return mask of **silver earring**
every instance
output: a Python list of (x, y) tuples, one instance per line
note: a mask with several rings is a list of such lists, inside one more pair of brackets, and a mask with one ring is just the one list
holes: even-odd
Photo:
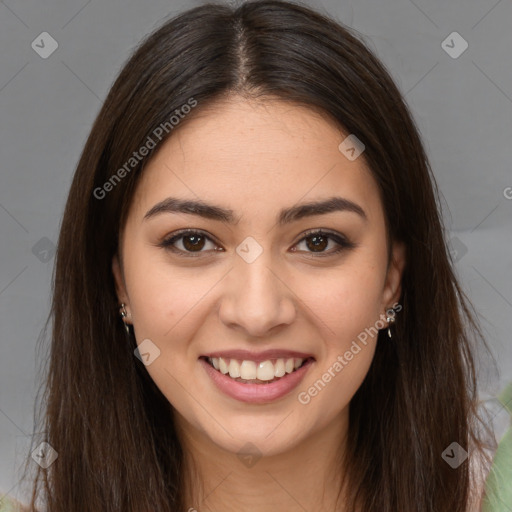
[(126, 334), (130, 334), (130, 330), (129, 326), (124, 320), (128, 315), (124, 303), (122, 303), (120, 307), (120, 314), (122, 318), (126, 332), (128, 333)]
[(386, 320), (388, 323), (388, 337), (391, 338), (392, 338), (391, 332), (390, 328), (391, 324), (395, 322), (395, 314), (396, 314), (393, 308), (389, 308), (386, 312)]

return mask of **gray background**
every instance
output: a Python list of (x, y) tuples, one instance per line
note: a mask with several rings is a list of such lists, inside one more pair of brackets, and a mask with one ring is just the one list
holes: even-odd
[[(53, 253), (68, 188), (80, 153), (94, 119), (118, 71), (137, 42), (170, 15), (202, 3), (155, 0), (106, 0), (5, 0), (0, 2), (0, 303), (1, 340), (0, 355), (0, 490), (19, 497), (18, 468), (27, 452), (33, 428), (33, 406), (38, 385), (36, 340), (49, 311)], [(312, 0), (306, 2), (361, 32), (367, 43), (388, 66), (409, 104), (422, 133), (442, 195), (443, 216), (457, 261), (456, 270), (478, 312), (487, 338), (500, 367), (500, 377), (483, 382), (483, 399), (496, 393), (512, 376), (511, 318), (512, 314), (512, 187), (511, 157), (512, 113), (512, 2), (508, 0), (373, 0)], [(46, 31), (59, 43), (56, 51), (44, 60), (30, 45)], [(469, 45), (467, 50), (455, 59), (443, 49), (442, 42), (456, 30)], [(495, 408), (494, 428), (501, 432), (507, 419), (502, 410)], [(444, 45), (452, 54), (462, 49), (461, 42), (451, 36)]]

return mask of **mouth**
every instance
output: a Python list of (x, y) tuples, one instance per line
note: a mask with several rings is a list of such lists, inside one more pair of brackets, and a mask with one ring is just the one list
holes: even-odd
[(296, 357), (267, 359), (263, 361), (257, 361), (249, 359), (240, 359), (221, 357), (209, 357), (203, 356), (202, 359), (218, 372), (228, 377), (237, 382), (248, 384), (256, 384), (267, 385), (275, 382), (287, 375), (293, 373), (301, 368), (306, 364), (313, 361), (313, 357), (300, 358)]
[(236, 400), (252, 404), (266, 404), (287, 396), (292, 390), (298, 386), (314, 363), (316, 358), (307, 354), (292, 352), (281, 352), (270, 351), (255, 355), (245, 351), (234, 351), (229, 353), (218, 353), (201, 356), (199, 360), (209, 378), (216, 388), (225, 395)]

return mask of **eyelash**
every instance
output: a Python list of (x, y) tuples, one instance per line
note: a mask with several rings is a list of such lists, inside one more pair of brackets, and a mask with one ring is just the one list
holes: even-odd
[[(356, 247), (355, 243), (351, 242), (341, 235), (331, 232), (323, 230), (311, 230), (304, 233), (304, 236), (294, 245), (297, 245), (305, 240), (314, 236), (319, 236), (327, 238), (337, 243), (340, 247), (329, 252), (320, 252), (316, 253), (311, 251), (306, 251), (312, 255), (322, 257), (332, 256), (338, 254), (343, 251)], [(184, 257), (198, 257), (206, 251), (200, 251), (194, 252), (188, 251), (184, 251), (173, 246), (175, 242), (187, 236), (198, 235), (205, 237), (208, 240), (215, 243), (206, 233), (200, 230), (186, 229), (177, 232), (170, 237), (163, 240), (158, 246)]]

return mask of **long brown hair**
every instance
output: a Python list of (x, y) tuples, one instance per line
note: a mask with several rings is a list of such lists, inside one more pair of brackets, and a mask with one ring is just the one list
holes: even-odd
[[(172, 408), (133, 353), (136, 343), (132, 333), (128, 338), (120, 321), (111, 263), (134, 190), (146, 163), (173, 131), (168, 120), (185, 105), (195, 101), (194, 111), (179, 118), (184, 123), (207, 105), (229, 93), (257, 99), (274, 98), (320, 111), (335, 121), (344, 132), (354, 134), (365, 144), (364, 157), (378, 185), (385, 213), (389, 239), (406, 242), (407, 262), (402, 281), (402, 311), (395, 319), (393, 339), (379, 342), (368, 376), (351, 401), (346, 463), (349, 492), (347, 510), (390, 512), (465, 512), (472, 481), (468, 462), (453, 470), (440, 456), (454, 440), (472, 454), (483, 446), (477, 407), (475, 342), (485, 343), (472, 306), (457, 281), (442, 225), (437, 187), (418, 131), (402, 96), (386, 70), (354, 31), (304, 6), (276, 0), (262, 0), (233, 7), (209, 4), (194, 8), (170, 20), (144, 40), (121, 71), (98, 114), (78, 164), (70, 190), (60, 230), (53, 287), (51, 347), (41, 426), (45, 439), (58, 451), (58, 459), (46, 470), (39, 468), (34, 480), (31, 508), (39, 497), (50, 512), (126, 512), (188, 510), (183, 500), (183, 453), (173, 425)], [(155, 143), (146, 156), (126, 168), (126, 163), (139, 148), (147, 144), (150, 137)]]

